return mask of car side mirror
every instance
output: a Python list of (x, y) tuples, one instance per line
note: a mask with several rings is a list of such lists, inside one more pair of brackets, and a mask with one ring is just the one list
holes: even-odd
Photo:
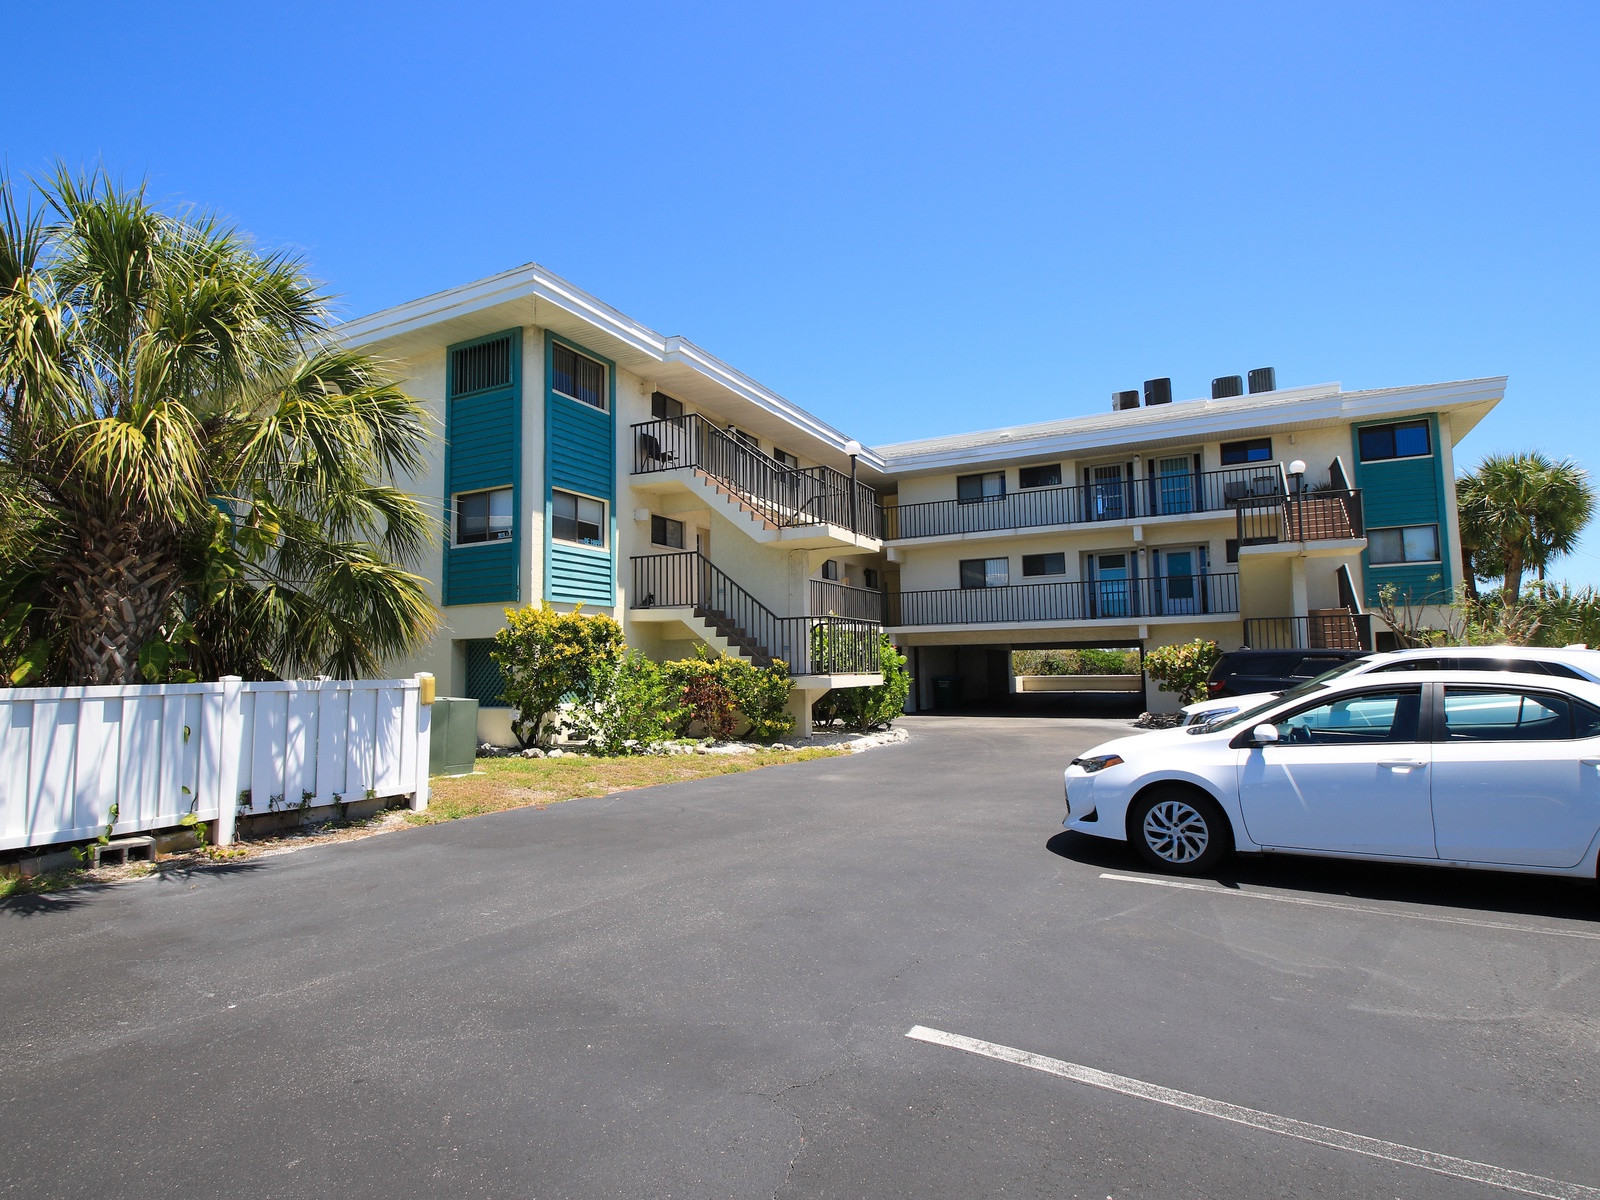
[(1273, 724), (1264, 723), (1255, 727), (1252, 732), (1252, 738), (1257, 745), (1264, 745), (1277, 743), (1280, 739), (1277, 727)]

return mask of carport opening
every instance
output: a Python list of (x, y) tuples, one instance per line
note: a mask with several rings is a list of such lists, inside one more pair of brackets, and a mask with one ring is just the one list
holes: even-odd
[(1146, 708), (1142, 644), (1052, 642), (1000, 645), (911, 646), (914, 680), (912, 711), (927, 713), (1092, 717), (1136, 716)]

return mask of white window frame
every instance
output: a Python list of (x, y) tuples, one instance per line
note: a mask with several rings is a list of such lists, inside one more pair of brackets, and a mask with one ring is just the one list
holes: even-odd
[[(1443, 532), (1438, 522), (1419, 522), (1410, 525), (1377, 527), (1368, 530), (1368, 562), (1375, 567), (1405, 566), (1438, 564), (1443, 562)], [(1372, 534), (1397, 531), (1401, 534), (1401, 548), (1404, 555), (1404, 531), (1408, 529), (1424, 529), (1433, 528), (1436, 556), (1429, 559), (1411, 559), (1402, 557), (1398, 560), (1379, 560), (1372, 554)]]
[[(500, 545), (514, 540), (516, 527), (515, 494), (514, 486), (509, 484), (485, 488), (473, 488), (453, 493), (450, 502), (450, 544), (452, 549), (459, 548), (469, 549), (478, 547)], [(464, 542), (460, 540), (460, 502), (463, 498), (480, 495), (492, 496), (503, 492), (510, 496), (511, 522), (505, 537), (486, 537), (480, 541)], [(492, 531), (492, 524), (486, 528), (486, 532)], [(492, 500), (490, 517), (492, 522)]]
[[(551, 490), (550, 538), (553, 543), (595, 552), (608, 552), (610, 548), (610, 504), (606, 500), (567, 488), (553, 488)], [(601, 541), (598, 545), (578, 540), (557, 537), (555, 533), (555, 498), (557, 494), (569, 495), (581, 500), (588, 500), (601, 506), (601, 520), (599, 524), (601, 535)]]
[(555, 384), (555, 372), (552, 364), (550, 380), (550, 390), (556, 395), (582, 405), (591, 411), (610, 412), (611, 379), (610, 368), (606, 363), (591, 355), (566, 344), (557, 342), (557, 346), (598, 366), (602, 372), (601, 401), (599, 405), (592, 404), (588, 401), (560, 390)]

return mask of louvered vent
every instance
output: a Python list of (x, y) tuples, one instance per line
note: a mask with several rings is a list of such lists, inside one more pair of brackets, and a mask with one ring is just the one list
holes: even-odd
[(452, 395), (463, 395), (488, 389), (508, 386), (511, 382), (511, 338), (505, 337), (453, 350), (451, 363)]

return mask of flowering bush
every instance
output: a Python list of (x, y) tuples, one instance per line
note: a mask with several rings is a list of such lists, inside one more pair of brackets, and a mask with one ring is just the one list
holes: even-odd
[(1220, 649), (1214, 641), (1197, 638), (1192, 642), (1159, 647), (1148, 652), (1143, 660), (1149, 677), (1157, 681), (1161, 690), (1179, 693), (1182, 703), (1193, 703), (1206, 698), (1206, 679), (1222, 655)]

